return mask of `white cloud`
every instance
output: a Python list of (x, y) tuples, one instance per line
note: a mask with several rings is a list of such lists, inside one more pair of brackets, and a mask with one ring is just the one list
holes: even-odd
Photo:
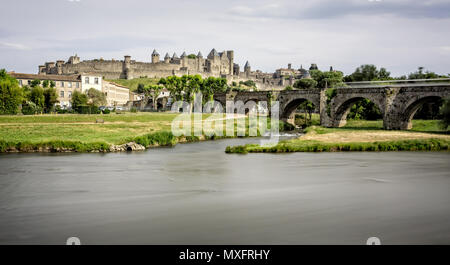
[(25, 51), (26, 50), (31, 50), (31, 48), (25, 45), (18, 43), (13, 43), (0, 41), (0, 48), (4, 48), (8, 49), (19, 50)]

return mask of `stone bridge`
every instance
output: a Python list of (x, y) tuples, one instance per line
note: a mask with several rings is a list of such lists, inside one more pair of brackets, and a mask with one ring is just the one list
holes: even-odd
[(436, 101), (438, 99), (446, 98), (450, 97), (450, 82), (440, 83), (411, 83), (397, 84), (352, 86), (348, 87), (336, 88), (331, 99), (327, 98), (325, 89), (277, 91), (239, 92), (233, 92), (226, 94), (218, 94), (213, 97), (225, 107), (226, 101), (233, 101), (241, 107), (248, 111), (252, 105), (248, 103), (269, 102), (278, 101), (280, 108), (280, 119), (287, 122), (293, 123), (296, 110), (300, 104), (307, 100), (313, 103), (319, 111), (321, 125), (329, 127), (340, 127), (345, 125), (348, 114), (352, 105), (362, 99), (368, 99), (377, 105), (383, 117), (383, 125), (385, 129), (399, 129), (404, 130), (412, 128), (411, 121), (415, 113), (424, 103)]

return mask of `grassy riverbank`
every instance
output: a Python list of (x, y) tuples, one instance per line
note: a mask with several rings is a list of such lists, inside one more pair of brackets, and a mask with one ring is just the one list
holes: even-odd
[[(111, 146), (124, 144), (130, 142), (135, 142), (147, 148), (158, 146), (170, 146), (180, 142), (188, 142), (211, 139), (224, 138), (222, 137), (208, 137), (204, 135), (200, 136), (175, 137), (171, 132), (171, 122), (179, 114), (169, 113), (130, 113), (114, 114), (104, 115), (86, 115), (70, 114), (56, 115), (10, 116), (0, 116), (0, 152), (68, 152), (72, 151), (81, 152), (108, 152)], [(209, 117), (209, 115), (203, 115), (203, 120)], [(218, 119), (223, 123), (225, 129), (225, 120)], [(97, 123), (100, 119), (104, 123)], [(192, 119), (192, 127), (194, 122)]]
[(268, 147), (256, 145), (251, 145), (227, 147), (226, 152), (228, 153), (269, 152), (273, 153), (294, 152), (323, 152), (346, 151), (438, 151), (450, 149), (450, 136), (447, 132), (440, 131), (437, 121), (420, 120), (413, 120), (413, 130), (409, 131), (392, 131), (382, 130), (382, 121), (349, 121), (345, 127), (339, 128), (328, 128), (317, 126), (312, 126), (307, 129), (305, 135), (297, 139), (283, 141), (274, 146)]

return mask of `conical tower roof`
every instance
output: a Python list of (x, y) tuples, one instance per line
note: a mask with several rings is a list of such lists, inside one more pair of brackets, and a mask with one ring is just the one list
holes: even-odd
[(167, 52), (164, 58), (165, 59), (170, 59), (170, 57), (168, 53)]
[(203, 58), (203, 56), (201, 52), (199, 51), (197, 55), (197, 57), (202, 58)]
[(181, 58), (183, 58), (187, 56), (186, 53), (187, 52), (183, 52), (181, 56)]
[(176, 53), (174, 53), (172, 57), (172, 59), (178, 59), (178, 57)]
[(152, 56), (159, 56), (159, 54), (156, 50), (155, 48), (152, 53)]

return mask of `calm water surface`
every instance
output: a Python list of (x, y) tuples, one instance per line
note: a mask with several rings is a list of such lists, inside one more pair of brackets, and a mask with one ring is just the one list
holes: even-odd
[(367, 238), (373, 236), (379, 237), (383, 244), (450, 244), (450, 154), (442, 152), (336, 153), (305, 153), (228, 155), (223, 152), (226, 146), (259, 141), (256, 139), (233, 139), (178, 145), (173, 148), (160, 148), (138, 153), (84, 154), (14, 154), (0, 155), (0, 244), (65, 244), (67, 237), (78, 236), (84, 244), (342, 244), (364, 244)]

